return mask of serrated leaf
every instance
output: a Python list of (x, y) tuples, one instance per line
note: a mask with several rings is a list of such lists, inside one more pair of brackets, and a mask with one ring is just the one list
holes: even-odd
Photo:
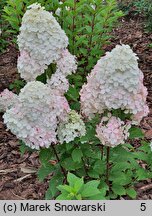
[(21, 155), (25, 155), (23, 154), (27, 151), (28, 152), (33, 152), (34, 150), (27, 146), (24, 142), (20, 140), (19, 142), (20, 146), (20, 149)]
[(87, 200), (106, 200), (105, 196), (101, 193), (102, 194), (98, 194), (93, 196), (88, 197)]
[(89, 177), (94, 178), (99, 178), (99, 173), (98, 173), (92, 169), (91, 168), (88, 172)]
[(105, 162), (100, 160), (96, 161), (93, 167), (93, 170), (99, 174), (101, 175), (104, 174), (105, 170)]
[(57, 187), (63, 183), (63, 181), (64, 177), (62, 173), (58, 173), (60, 174), (54, 174), (53, 178), (52, 176), (49, 182), (49, 187), (46, 193), (46, 194), (45, 198), (47, 199), (51, 199), (55, 196), (58, 191), (59, 191)]
[(116, 194), (121, 196), (126, 194), (126, 191), (124, 187), (120, 185), (116, 184), (113, 184), (112, 187), (112, 191)]
[(47, 164), (49, 160), (51, 160), (53, 158), (53, 154), (50, 148), (44, 148), (46, 149), (41, 149), (39, 154), (39, 158), (42, 164), (45, 166), (45, 164)]
[(144, 138), (144, 135), (141, 129), (142, 128), (133, 127), (131, 129), (130, 127), (129, 134), (130, 134), (129, 137), (130, 139), (139, 138)]
[(66, 193), (63, 193), (56, 198), (56, 200), (70, 200), (68, 196), (69, 194), (65, 192)]
[(130, 188), (126, 189), (126, 191), (127, 195), (131, 197), (133, 199), (135, 199), (137, 195), (137, 193), (133, 188)]
[(71, 150), (73, 147), (74, 146), (70, 143), (66, 143), (66, 147), (67, 151)]
[(66, 169), (69, 171), (75, 170), (80, 168), (82, 165), (81, 163), (75, 162), (73, 161), (71, 157), (67, 157), (69, 158), (65, 158), (62, 162), (61, 165)]
[(77, 102), (79, 97), (79, 93), (77, 89), (75, 87), (71, 86), (70, 85), (68, 92), (67, 91), (66, 95), (69, 99), (73, 99), (72, 100)]
[(97, 188), (100, 182), (101, 181), (92, 180), (94, 181), (91, 181), (85, 184), (81, 193), (82, 197), (89, 197), (94, 196), (98, 194), (100, 194), (100, 192), (98, 188)]
[(74, 149), (72, 152), (72, 158), (74, 162), (81, 162), (81, 157), (82, 159), (83, 154), (81, 150), (82, 149)]
[(54, 166), (48, 163), (49, 164), (45, 164), (45, 167), (43, 164), (38, 171), (38, 177), (40, 181), (43, 181), (45, 177), (47, 177), (50, 173), (54, 171)]
[(80, 179), (75, 175), (74, 174), (69, 172), (67, 176), (67, 180), (71, 187), (74, 187), (75, 182)]
[(147, 161), (148, 157), (148, 155), (144, 152), (138, 152), (140, 151), (134, 153), (135, 158), (139, 159), (140, 160)]
[(115, 173), (122, 171), (124, 171), (130, 168), (131, 166), (131, 164), (127, 162), (121, 162), (116, 164), (111, 168), (111, 172), (117, 172)]
[(63, 194), (65, 191), (71, 193), (72, 191), (72, 187), (71, 187), (68, 185), (60, 185), (57, 187)]
[(136, 173), (138, 180), (144, 180), (148, 178), (148, 172), (142, 168), (139, 168), (136, 172)]
[(73, 191), (76, 193), (78, 193), (81, 189), (84, 184), (84, 182), (83, 178), (80, 178), (77, 180), (76, 181), (74, 184)]

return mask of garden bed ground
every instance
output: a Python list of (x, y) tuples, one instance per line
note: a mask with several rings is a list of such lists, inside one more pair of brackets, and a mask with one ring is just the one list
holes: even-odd
[[(39, 162), (38, 157), (36, 153), (27, 153), (21, 156), (17, 139), (11, 133), (6, 131), (5, 125), (3, 123), (2, 116), (0, 116), (0, 199), (44, 199), (44, 195), (48, 185), (47, 180), (43, 183), (39, 182), (36, 177), (36, 172), (39, 166)], [(148, 89), (148, 99), (147, 99), (150, 109), (149, 116), (142, 121), (141, 126), (145, 132), (146, 137), (148, 140), (152, 140), (152, 48), (149, 48), (148, 44), (152, 43), (152, 35), (144, 32), (141, 20), (139, 17), (127, 18), (122, 19), (121, 23), (118, 28), (114, 29), (113, 33), (113, 37), (110, 45), (104, 47), (105, 51), (111, 50), (115, 45), (120, 43), (129, 44), (138, 55), (140, 59), (139, 62), (141, 70), (144, 72), (145, 79), (144, 82)], [(18, 77), (16, 66), (17, 56), (18, 54), (16, 49), (12, 46), (10, 46), (5, 53), (0, 55), (0, 92), (5, 88)], [(136, 186), (138, 194), (138, 199), (152, 199), (152, 181), (150, 180), (149, 180), (138, 183)], [(128, 199), (125, 196), (124, 199)], [(138, 139), (136, 142), (138, 143)]]

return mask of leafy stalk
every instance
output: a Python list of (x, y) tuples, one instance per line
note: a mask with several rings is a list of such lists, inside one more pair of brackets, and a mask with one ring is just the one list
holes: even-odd
[(55, 147), (53, 143), (51, 143), (51, 146), (53, 151), (60, 166), (62, 172), (66, 180), (67, 176), (65, 169), (61, 166), (60, 161), (60, 159), (58, 155)]
[(109, 171), (110, 163), (109, 165), (110, 151), (110, 147), (107, 147), (107, 155), (106, 168), (106, 182), (109, 187)]

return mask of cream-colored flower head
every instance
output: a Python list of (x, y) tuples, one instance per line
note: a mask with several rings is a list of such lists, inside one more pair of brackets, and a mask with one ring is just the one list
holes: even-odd
[[(31, 5), (24, 15), (22, 20), (22, 24), (20, 28), (20, 33), (18, 37), (18, 43), (19, 49), (21, 53), (21, 57), (18, 60), (18, 70), (21, 75), (21, 77), (28, 81), (34, 80), (37, 76), (44, 72), (48, 65), (59, 59), (62, 52), (68, 45), (68, 39), (65, 33), (61, 28), (59, 24), (50, 12), (46, 11), (40, 4), (36, 3)], [(22, 58), (22, 53), (26, 53), (27, 61), (23, 60), (24, 56)], [(33, 74), (30, 78), (29, 73)], [(37, 70), (39, 66), (39, 71)], [(29, 61), (29, 66), (28, 64)]]
[(87, 79), (87, 84), (84, 84), (80, 93), (81, 97), (81, 108), (83, 113), (87, 116), (92, 117), (93, 114), (98, 113), (102, 113), (106, 110), (117, 109), (123, 109), (126, 113), (130, 113), (137, 116), (133, 117), (139, 122), (143, 116), (147, 115), (148, 111), (148, 106), (147, 108), (146, 101), (147, 91), (143, 84), (143, 75), (139, 68), (138, 69), (138, 64), (137, 60), (138, 58), (128, 45), (118, 45), (110, 52), (106, 53), (106, 55), (99, 60), (90, 74)]

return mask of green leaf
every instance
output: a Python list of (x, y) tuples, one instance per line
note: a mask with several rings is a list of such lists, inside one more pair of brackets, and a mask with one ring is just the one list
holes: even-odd
[(45, 84), (46, 84), (47, 79), (46, 72), (44, 72), (44, 73), (38, 76), (37, 75), (36, 81), (39, 81)]
[(109, 186), (107, 185), (105, 181), (101, 180), (100, 183), (99, 188), (100, 186), (100, 191), (103, 195), (104, 196), (105, 196), (107, 191), (109, 190)]
[(39, 154), (39, 158), (42, 164), (45, 166), (45, 164), (47, 164), (49, 160), (51, 160), (53, 158), (53, 154), (50, 148), (44, 148), (46, 149), (41, 149)]
[(81, 194), (77, 194), (79, 195), (75, 195), (76, 199), (78, 200), (82, 200)]
[(100, 194), (99, 194), (92, 196), (88, 197), (87, 200), (106, 200), (105, 195), (104, 197), (102, 193)]
[(74, 146), (70, 143), (66, 143), (66, 150), (68, 151), (72, 149), (73, 147)]
[(38, 177), (40, 181), (43, 181), (45, 177), (47, 177), (50, 173), (54, 171), (54, 166), (49, 163), (48, 164), (42, 165), (40, 169), (38, 171)]
[(72, 158), (74, 162), (81, 162), (81, 157), (82, 159), (83, 154), (81, 150), (82, 149), (74, 149), (72, 152)]
[(130, 127), (129, 133), (130, 133), (129, 137), (130, 139), (139, 138), (144, 138), (144, 135), (141, 129), (142, 128), (133, 127), (131, 129)]
[(84, 182), (83, 178), (81, 178), (75, 182), (74, 186), (73, 190), (74, 189), (73, 191), (76, 193), (78, 193), (81, 189), (84, 184)]
[(126, 189), (126, 191), (127, 195), (133, 199), (135, 199), (137, 195), (137, 193), (133, 188), (130, 188)]
[(91, 168), (88, 172), (89, 177), (94, 178), (99, 178), (99, 173), (95, 171)]
[(120, 185), (116, 184), (113, 184), (112, 187), (113, 192), (116, 194), (121, 196), (126, 194), (126, 191), (124, 187)]
[(60, 185), (57, 187), (63, 194), (65, 191), (71, 193), (72, 191), (72, 187), (71, 187), (68, 185)]
[(65, 158), (62, 162), (61, 165), (66, 169), (69, 171), (75, 170), (81, 168), (82, 164), (77, 162), (76, 161), (75, 163), (71, 157), (67, 157), (69, 158)]
[(69, 172), (67, 176), (67, 180), (71, 187), (74, 187), (75, 182), (78, 180), (79, 180), (79, 178), (73, 174)]
[(91, 26), (86, 26), (86, 29), (89, 34), (90, 32), (91, 34), (92, 30)]
[(53, 177), (52, 176), (49, 182), (49, 187), (45, 197), (46, 199), (50, 199), (54, 198), (54, 197), (58, 191), (59, 191), (57, 187), (63, 183), (63, 181), (64, 177), (62, 173), (58, 171), (59, 173), (56, 174), (56, 172)]
[(63, 193), (56, 198), (56, 200), (70, 200), (68, 196), (70, 194), (65, 192)]
[(97, 160), (94, 165), (93, 168), (94, 171), (101, 175), (104, 174), (105, 170), (105, 162), (101, 160)]
[(117, 163), (111, 168), (111, 172), (115, 172), (115, 173), (127, 170), (128, 169), (132, 166), (131, 165), (129, 162), (119, 162), (121, 163)]
[(140, 168), (136, 171), (136, 175), (139, 181), (140, 180), (144, 180), (148, 178), (148, 174), (147, 171), (142, 168)]
[(114, 179), (119, 179), (120, 180), (125, 178), (125, 173), (121, 171), (120, 171), (115, 172), (114, 170), (114, 172), (110, 170), (110, 173), (109, 180), (114, 181), (116, 180)]
[(94, 180), (91, 181), (85, 184), (81, 193), (82, 197), (89, 197), (94, 196), (98, 194), (100, 194), (100, 192), (98, 188), (97, 188), (100, 183), (100, 181)]
[(148, 157), (148, 154), (144, 153), (146, 152), (141, 152), (137, 151), (139, 152), (134, 152), (135, 159), (136, 158), (140, 160), (147, 161)]
[(19, 142), (20, 146), (20, 149), (21, 155), (25, 155), (23, 154), (27, 151), (28, 152), (33, 152), (34, 150), (27, 146), (24, 142), (20, 140)]
[(77, 102), (77, 101), (79, 97), (79, 93), (77, 89), (75, 87), (71, 86), (70, 85), (68, 92), (66, 94), (70, 101), (71, 98), (72, 100)]

